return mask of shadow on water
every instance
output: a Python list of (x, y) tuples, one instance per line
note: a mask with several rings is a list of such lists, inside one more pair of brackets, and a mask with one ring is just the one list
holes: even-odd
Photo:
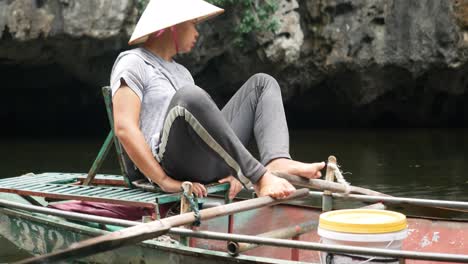
[[(468, 151), (468, 129), (431, 129), (393, 130), (307, 130), (290, 132), (292, 158), (309, 162), (326, 160), (329, 155), (335, 155), (348, 181), (355, 185), (369, 188), (396, 196), (416, 197), (468, 201), (468, 178), (465, 173), (468, 169), (468, 164), (465, 160), (465, 155)], [(20, 140), (0, 141), (0, 156), (2, 172), (0, 178), (16, 176), (31, 172), (87, 172), (98, 152), (103, 140)], [(0, 263), (20, 259), (26, 255), (14, 246), (0, 237)], [(111, 155), (103, 166), (102, 172), (111, 173), (119, 173), (118, 164), (112, 151)]]

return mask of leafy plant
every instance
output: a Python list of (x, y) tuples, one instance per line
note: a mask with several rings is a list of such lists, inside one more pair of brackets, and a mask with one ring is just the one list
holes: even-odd
[(139, 17), (141, 16), (149, 1), (150, 0), (137, 0), (137, 4), (138, 16)]
[(229, 8), (237, 13), (238, 19), (239, 17), (238, 23), (234, 28), (236, 36), (235, 42), (240, 46), (244, 45), (245, 40), (250, 33), (257, 32), (274, 32), (278, 29), (279, 25), (278, 21), (272, 16), (278, 9), (278, 0), (207, 0), (208, 2), (224, 8)]

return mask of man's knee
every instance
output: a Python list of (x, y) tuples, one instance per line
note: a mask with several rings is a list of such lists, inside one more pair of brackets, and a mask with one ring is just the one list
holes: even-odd
[(255, 80), (266, 81), (276, 81), (271, 75), (264, 73), (257, 73), (255, 74), (251, 77), (257, 79)]
[(275, 89), (279, 91), (280, 91), (280, 87), (278, 83), (274, 77), (265, 73), (256, 73), (258, 74), (254, 74), (251, 78), (257, 85), (256, 86), (257, 88), (266, 89)]
[(175, 104), (178, 105), (186, 107), (192, 107), (206, 104), (206, 103), (211, 101), (211, 99), (207, 92), (195, 85), (186, 85), (179, 89), (176, 93), (173, 100), (174, 100)]

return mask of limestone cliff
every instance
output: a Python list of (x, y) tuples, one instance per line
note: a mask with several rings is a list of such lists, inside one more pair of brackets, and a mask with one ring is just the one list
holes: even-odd
[[(232, 28), (236, 20), (235, 11), (227, 9), (222, 16), (201, 25), (201, 36), (194, 52), (179, 58), (194, 74), (199, 85), (212, 93), (218, 102), (224, 102), (250, 74), (261, 71), (275, 76), (281, 83), (291, 123), (302, 126), (367, 126), (378, 125), (429, 126), (466, 125), (468, 121), (467, 86), (468, 0), (279, 0), (280, 6), (275, 16), (280, 26), (277, 34), (259, 33), (250, 36), (243, 49), (234, 46)], [(13, 97), (25, 94), (39, 95), (30, 100), (29, 106), (40, 97), (48, 106), (43, 114), (55, 114), (54, 102), (64, 112), (72, 106), (92, 113), (100, 100), (98, 87), (107, 84), (109, 72), (114, 59), (119, 52), (129, 48), (126, 44), (138, 16), (136, 0), (0, 0), (0, 68), (4, 85), (15, 87), (7, 89), (7, 95)], [(26, 120), (31, 113), (26, 109), (18, 110), (19, 99), (13, 99), (0, 106), (0, 117), (9, 119), (21, 112)], [(44, 93), (55, 95), (48, 103)], [(34, 105), (29, 111), (38, 111)], [(67, 93), (66, 87), (74, 87)]]

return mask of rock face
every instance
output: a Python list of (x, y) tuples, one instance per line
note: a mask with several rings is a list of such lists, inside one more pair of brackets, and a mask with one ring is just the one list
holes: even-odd
[[(246, 78), (256, 72), (266, 72), (276, 77), (282, 86), (284, 98), (291, 123), (296, 126), (308, 127), (329, 126), (465, 126), (468, 122), (467, 86), (468, 32), (468, 0), (279, 0), (279, 9), (274, 16), (280, 25), (277, 33), (258, 33), (249, 37), (243, 49), (234, 46), (232, 29), (236, 13), (228, 8), (226, 14), (201, 25), (199, 42), (194, 52), (179, 58), (194, 74), (198, 84), (210, 92), (219, 103), (225, 102)], [(72, 111), (78, 120), (84, 112), (91, 115), (101, 106), (98, 87), (107, 84), (110, 70), (114, 59), (120, 51), (129, 48), (126, 44), (138, 17), (137, 0), (95, 0), (83, 1), (61, 0), (0, 0), (0, 67), (3, 83), (10, 87), (6, 93), (14, 99), (0, 106), (0, 117), (16, 121), (18, 114), (26, 121), (38, 111), (37, 98), (49, 107), (39, 108), (41, 116), (56, 115), (57, 110), (64, 112), (62, 120), (65, 124)], [(24, 93), (34, 96), (26, 104), (18, 98)], [(41, 122), (57, 123), (44, 117)]]
[(457, 101), (462, 99), (467, 84), (465, 78), (466, 66), (466, 43), (463, 37), (464, 29), (460, 26), (464, 17), (459, 12), (468, 5), (466, 1), (434, 1), (430, 0), (416, 1), (370, 1), (321, 1), (321, 5), (308, 1), (308, 13), (312, 19), (323, 22), (311, 28), (312, 39), (322, 39), (321, 48), (328, 48), (321, 64), (331, 78), (325, 81), (328, 86), (336, 91), (335, 95), (348, 104), (349, 110), (356, 114), (355, 120), (362, 116), (365, 120), (391, 121), (398, 120), (408, 124), (416, 124), (423, 125), (447, 122), (451, 118), (463, 116), (462, 103)]
[(42, 0), (16, 0), (12, 1), (0, 1), (0, 60), (6, 64), (15, 64), (25, 66), (58, 64), (79, 79), (90, 84), (105, 83), (109, 68), (103, 69), (100, 64), (108, 65), (118, 51), (126, 47), (125, 40), (132, 30), (136, 19), (136, 12), (133, 1), (129, 0), (116, 1), (110, 0), (95, 0), (83, 1), (61, 0), (50, 1)]

